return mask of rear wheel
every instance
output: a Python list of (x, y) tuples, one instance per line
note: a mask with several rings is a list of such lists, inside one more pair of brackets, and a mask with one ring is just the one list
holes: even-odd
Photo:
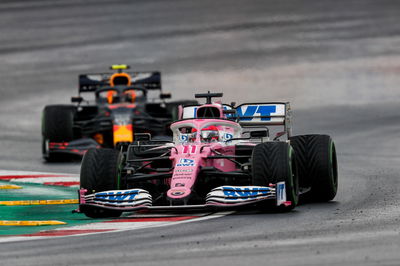
[[(87, 189), (87, 194), (110, 190), (117, 190), (123, 188), (123, 183), (121, 185), (120, 170), (123, 160), (123, 156), (119, 151), (112, 149), (89, 149), (84, 156), (82, 161), (80, 179), (80, 184), (81, 188)], [(90, 206), (82, 206), (81, 211), (87, 216), (91, 218), (119, 217), (122, 213), (121, 211), (109, 210), (99, 208)]]
[(288, 200), (292, 203), (288, 206), (281, 206), (278, 208), (287, 211), (292, 209), (297, 205), (299, 192), (297, 169), (294, 150), (292, 148), (287, 142), (265, 142), (255, 146), (252, 156), (252, 181), (253, 185), (262, 186), (267, 186), (271, 183), (274, 184), (285, 181), (287, 202)]
[(311, 187), (310, 193), (307, 193), (312, 201), (330, 201), (336, 196), (338, 183), (338, 170), (335, 145), (331, 137), (327, 135), (302, 135), (291, 137), (290, 140), (291, 144), (295, 150), (297, 161), (299, 168), (299, 174), (302, 187)]
[(49, 161), (57, 160), (61, 158), (60, 155), (54, 154), (49, 153), (49, 149), (48, 147), (50, 142), (68, 142), (74, 139), (73, 129), (73, 125), (74, 117), (76, 110), (75, 106), (69, 105), (51, 105), (45, 107), (43, 111), (42, 118), (42, 150), (43, 158)]

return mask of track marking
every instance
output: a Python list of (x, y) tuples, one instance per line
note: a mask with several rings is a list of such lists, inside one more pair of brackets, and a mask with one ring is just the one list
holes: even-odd
[(13, 206), (19, 206), (38, 205), (52, 205), (71, 204), (75, 204), (79, 203), (79, 200), (77, 199), (63, 199), (59, 200), (31, 200), (11, 201), (0, 201), (0, 205)]
[[(0, 242), (24, 241), (29, 240), (47, 239), (57, 237), (63, 237), (80, 236), (103, 233), (108, 233), (126, 231), (141, 230), (151, 228), (162, 227), (206, 220), (219, 218), (233, 213), (233, 211), (228, 212), (222, 212), (209, 214), (196, 218), (197, 216), (167, 217), (153, 217), (135, 219), (129, 218), (125, 223), (122, 218), (110, 221), (87, 224), (68, 227), (63, 227), (63, 228), (18, 236), (10, 236), (0, 237)], [(139, 219), (143, 219), (143, 221), (139, 223)], [(159, 218), (159, 220), (153, 220)]]
[(79, 181), (77, 177), (30, 177), (26, 178), (23, 178), (11, 179), (8, 181), (19, 183), (25, 183), (38, 184), (49, 185), (70, 186), (79, 186)]
[(31, 175), (12, 175), (0, 176), (0, 180), (7, 180), (18, 179), (35, 178), (48, 178), (65, 177), (70, 177), (67, 175), (62, 175), (44, 174), (33, 174)]
[[(112, 231), (109, 229), (104, 229), (94, 230), (96, 229), (88, 230), (70, 230), (66, 229), (68, 230), (60, 230), (44, 231), (36, 233), (30, 234), (26, 234), (23, 236), (32, 237), (52, 237), (69, 236), (85, 234), (102, 233), (109, 231)], [(30, 239), (28, 238), (27, 238), (28, 240)], [(1, 243), (1, 238), (0, 241)]]
[(17, 185), (0, 185), (0, 189), (22, 189), (22, 187)]
[(79, 175), (74, 174), (52, 173), (35, 172), (23, 171), (18, 171), (0, 170), (0, 180), (5, 181), (15, 182), (22, 183), (28, 183), (48, 185), (58, 186), (75, 187), (79, 187)]
[(56, 182), (45, 182), (42, 184), (47, 185), (59, 186), (74, 187), (79, 187), (80, 183), (79, 181), (58, 181)]
[(58, 173), (50, 172), (41, 172), (27, 171), (23, 171), (5, 170), (0, 170), (0, 176), (28, 176), (28, 177), (33, 175), (34, 176), (72, 176), (76, 176), (76, 174)]
[[(5, 236), (0, 236), (0, 243), (5, 242), (52, 238), (57, 237), (65, 237), (125, 231), (138, 230), (157, 227), (162, 227), (172, 225), (177, 225), (183, 223), (200, 221), (217, 218), (227, 215), (234, 212), (222, 212), (218, 213), (204, 213), (193, 216), (175, 216), (167, 214), (155, 214), (150, 216), (146, 214), (138, 213), (120, 219), (116, 219), (103, 222), (97, 222), (94, 219), (92, 223), (66, 227), (51, 230), (41, 231), (37, 233), (21, 235)], [(20, 171), (16, 171), (0, 170), (0, 180), (23, 183), (32, 183), (46, 185), (79, 186), (79, 176), (71, 174), (60, 174)], [(59, 200), (33, 200), (11, 201), (0, 201), (0, 205), (12, 206), (31, 205), (68, 204), (78, 204), (78, 199)], [(20, 225), (24, 226), (33, 225), (45, 225), (45, 221), (1, 221), (3, 225), (13, 226)], [(62, 225), (66, 223), (59, 221), (49, 221), (52, 222), (58, 222), (57, 225)]]
[(142, 218), (124, 219), (115, 220), (104, 222), (107, 223), (116, 223), (121, 222), (119, 223), (130, 222), (167, 222), (178, 221), (182, 221), (190, 219), (198, 218), (200, 216), (176, 216), (174, 217), (151, 217), (147, 218), (143, 217)]
[(0, 222), (0, 226), (34, 226), (53, 225), (62, 225), (66, 224), (65, 222), (53, 220), (54, 221), (17, 221), (3, 220), (1, 221)]

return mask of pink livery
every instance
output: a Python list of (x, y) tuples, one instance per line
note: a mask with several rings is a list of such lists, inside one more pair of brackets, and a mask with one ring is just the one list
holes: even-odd
[[(78, 210), (93, 218), (119, 216), (123, 211), (152, 210), (164, 210), (232, 208), (242, 206), (250, 206), (260, 208), (278, 208), (284, 210), (291, 210), (296, 206), (300, 194), (312, 191), (312, 183), (300, 179), (298, 163), (296, 159), (297, 145), (291, 145), (292, 139), (297, 138), (291, 136), (291, 112), (289, 103), (278, 102), (250, 103), (234, 106), (211, 101), (213, 97), (222, 97), (222, 93), (196, 94), (196, 98), (206, 98), (206, 103), (201, 105), (180, 106), (179, 111), (179, 120), (171, 124), (172, 140), (152, 138), (149, 134), (135, 134), (135, 141), (119, 150), (107, 149), (89, 150), (83, 158), (81, 173), (80, 206)], [(332, 162), (332, 176), (337, 175), (336, 166)], [(284, 129), (271, 131), (281, 125)], [(336, 154), (333, 154), (334, 159), (336, 164)]]

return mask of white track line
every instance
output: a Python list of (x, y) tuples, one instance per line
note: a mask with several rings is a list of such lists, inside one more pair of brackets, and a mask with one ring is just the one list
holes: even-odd
[[(143, 218), (165, 217), (166, 221), (152, 221), (150, 218), (149, 221), (124, 221), (124, 219), (108, 221), (106, 222), (95, 222), (82, 225), (69, 226), (64, 226), (54, 230), (44, 231), (41, 233), (56, 234), (52, 236), (46, 235), (39, 236), (34, 234), (31, 236), (0, 236), (0, 243), (3, 242), (19, 241), (41, 239), (46, 239), (58, 237), (67, 237), (85, 235), (114, 232), (135, 230), (173, 225), (191, 222), (201, 221), (211, 219), (220, 218), (233, 212), (219, 212), (221, 213), (205, 214), (197, 218), (191, 218), (186, 220), (176, 221), (168, 220), (168, 217), (174, 217), (171, 215), (153, 215), (134, 214), (126, 217), (126, 220), (138, 219)], [(71, 174), (57, 173), (32, 172), (26, 171), (20, 171), (0, 170), (0, 177), (10, 177), (10, 179), (2, 181), (8, 181), (22, 183), (29, 183), (38, 184), (55, 183), (72, 182), (79, 182), (79, 176)], [(67, 234), (73, 232), (77, 234), (61, 235), (56, 235), (66, 233)], [(191, 216), (190, 214), (183, 217)]]
[(42, 175), (42, 174), (55, 176), (79, 176), (76, 174), (56, 173), (50, 172), (43, 172), (25, 171), (20, 171), (4, 170), (0, 170), (0, 176), (10, 176), (17, 175), (15, 176), (22, 175)]
[(11, 179), (10, 182), (25, 183), (42, 184), (52, 182), (79, 182), (79, 178), (77, 177), (40, 177), (32, 178), (28, 177), (30, 178), (23, 178)]
[[(56, 173), (36, 172), (24, 171), (20, 171), (0, 170), (0, 181), (7, 181), (15, 183), (20, 183), (52, 185), (58, 186), (77, 187), (79, 186), (78, 181), (79, 183), (79, 175), (73, 174)], [(73, 184), (70, 183), (73, 182)]]
[(80, 234), (69, 235), (55, 236), (20, 236), (0, 237), (0, 243), (8, 242), (21, 241), (34, 240), (55, 238), (62, 237), (70, 237), (97, 234), (114, 233), (112, 232), (130, 231), (151, 228), (162, 227), (181, 224), (185, 223), (202, 221), (219, 218), (234, 213), (231, 211), (229, 212), (221, 212), (208, 215), (197, 218), (190, 219), (181, 221), (149, 222), (104, 222), (87, 224), (68, 227), (64, 227), (52, 231), (63, 230), (110, 230), (112, 231), (98, 232), (88, 232)]

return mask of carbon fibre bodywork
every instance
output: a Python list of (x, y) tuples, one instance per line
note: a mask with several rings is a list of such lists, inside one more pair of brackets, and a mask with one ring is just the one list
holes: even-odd
[[(161, 72), (124, 72), (120, 70), (116, 73), (85, 74), (79, 75), (79, 96), (71, 99), (74, 104), (68, 105), (52, 105), (44, 107), (42, 125), (42, 150), (43, 156), (46, 160), (70, 158), (70, 155), (82, 156), (90, 148), (114, 148), (134, 141), (134, 133), (147, 133), (165, 139), (172, 135), (169, 126), (176, 117), (178, 105), (187, 103), (188, 101), (164, 102), (171, 95), (161, 93)], [(88, 100), (82, 97), (85, 93), (92, 98)]]

